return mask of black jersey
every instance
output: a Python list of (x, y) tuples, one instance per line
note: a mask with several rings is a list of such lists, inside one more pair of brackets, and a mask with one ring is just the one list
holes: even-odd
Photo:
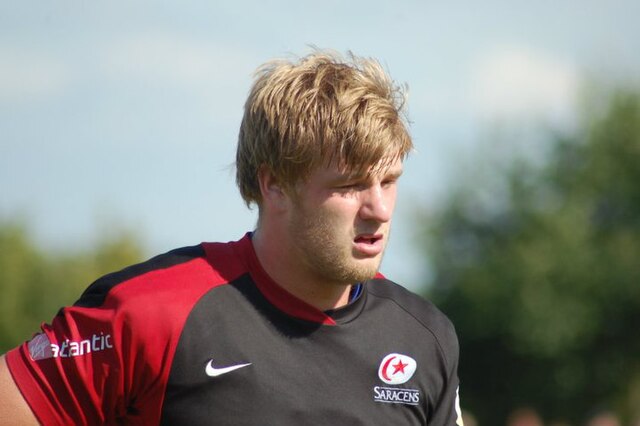
[(450, 321), (431, 304), (379, 275), (363, 284), (361, 293), (346, 307), (327, 312), (319, 311), (277, 286), (260, 266), (249, 235), (233, 243), (207, 243), (171, 252), (95, 281), (75, 305), (65, 308), (30, 341), (7, 354), (7, 363), (16, 383), (39, 420), (44, 424), (102, 424), (259, 425), (415, 425), (452, 426), (461, 423), (457, 397), (458, 342)]

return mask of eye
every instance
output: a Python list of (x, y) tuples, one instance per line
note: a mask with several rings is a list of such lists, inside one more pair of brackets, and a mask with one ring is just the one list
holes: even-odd
[(360, 184), (354, 183), (346, 183), (348, 184), (343, 184), (336, 187), (339, 190), (345, 191), (349, 191), (358, 189), (359, 185)]
[(386, 179), (381, 182), (382, 187), (389, 187), (395, 185), (397, 181), (397, 178), (393, 177), (395, 178), (390, 178)]
[(338, 191), (343, 193), (347, 193), (356, 192), (362, 190), (366, 187), (366, 183), (361, 181), (350, 181), (338, 185), (334, 188)]

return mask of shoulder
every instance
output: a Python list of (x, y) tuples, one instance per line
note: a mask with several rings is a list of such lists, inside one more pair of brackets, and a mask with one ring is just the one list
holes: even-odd
[(233, 253), (232, 243), (203, 243), (198, 245), (176, 249), (116, 272), (103, 276), (89, 286), (74, 305), (60, 310), (53, 323), (61, 321), (78, 321), (89, 326), (93, 323), (108, 324), (116, 335), (131, 336), (130, 330), (135, 330), (135, 336), (125, 341), (131, 346), (135, 346), (136, 342), (156, 341), (161, 342), (170, 341), (173, 336), (179, 335), (185, 322), (195, 307), (205, 294), (229, 283), (243, 272), (242, 263)]
[(74, 305), (76, 307), (98, 307), (103, 305), (108, 297), (118, 292), (135, 293), (148, 291), (151, 297), (154, 290), (159, 290), (164, 287), (178, 286), (182, 279), (197, 275), (206, 271), (207, 265), (204, 247), (200, 244), (176, 249), (152, 258), (144, 262), (127, 267), (119, 271), (108, 274), (98, 279), (89, 286)]
[(451, 320), (430, 301), (412, 292), (392, 281), (381, 277), (370, 281), (368, 288), (369, 295), (381, 303), (387, 305), (389, 309), (404, 316), (407, 321), (413, 322), (433, 337), (446, 358), (457, 357), (459, 349), (455, 328)]
[(197, 245), (179, 248), (154, 257), (144, 262), (127, 267), (119, 271), (108, 274), (98, 279), (89, 286), (74, 305), (74, 307), (101, 307), (107, 302), (131, 305), (135, 303), (151, 304), (169, 299), (172, 305), (178, 304), (182, 301), (190, 304), (211, 288), (225, 284), (236, 278), (247, 270), (236, 248), (237, 242), (229, 243), (202, 243)]

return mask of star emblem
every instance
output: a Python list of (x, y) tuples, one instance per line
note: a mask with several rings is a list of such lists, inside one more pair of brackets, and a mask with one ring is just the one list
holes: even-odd
[(409, 364), (403, 364), (401, 359), (399, 359), (397, 363), (391, 366), (395, 369), (393, 373), (391, 374), (393, 375), (397, 374), (399, 372), (403, 374), (405, 373), (404, 368)]

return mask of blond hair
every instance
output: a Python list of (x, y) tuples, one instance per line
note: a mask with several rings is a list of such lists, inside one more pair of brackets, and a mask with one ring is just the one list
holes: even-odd
[(269, 62), (258, 69), (254, 83), (244, 107), (244, 114), (240, 129), (236, 158), (236, 181), (245, 202), (262, 204), (258, 178), (259, 169), (265, 166), (285, 189), (290, 189), (298, 182), (307, 178), (310, 172), (320, 165), (334, 163), (355, 175), (372, 172), (372, 167), (383, 168), (399, 159), (404, 159), (413, 146), (403, 111), (406, 96), (404, 88), (395, 84), (376, 60), (357, 57), (350, 53), (347, 61), (337, 53), (325, 51), (315, 51), (296, 63), (280, 60)]

